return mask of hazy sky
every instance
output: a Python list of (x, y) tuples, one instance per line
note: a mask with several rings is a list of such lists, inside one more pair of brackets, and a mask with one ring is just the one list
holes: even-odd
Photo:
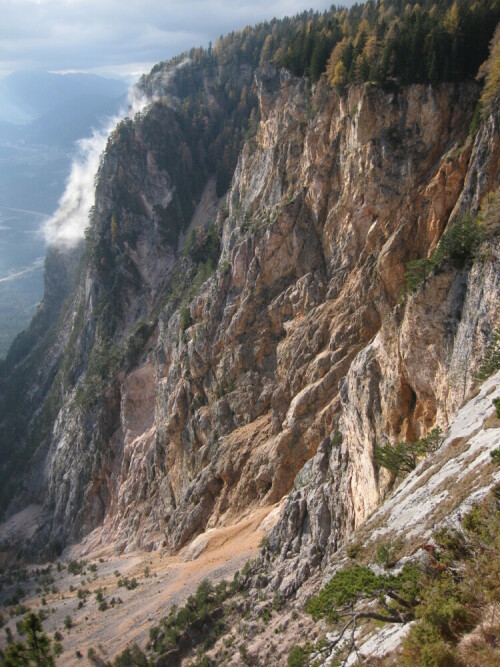
[[(192, 46), (207, 45), (209, 41), (226, 32), (276, 16), (291, 15), (308, 8), (324, 10), (332, 4), (324, 0), (227, 0), (0, 0), (2, 19), (0, 23), (0, 75), (18, 69), (75, 70), (126, 73), (147, 69), (155, 63), (168, 58)], [(352, 4), (348, 0), (337, 4)]]

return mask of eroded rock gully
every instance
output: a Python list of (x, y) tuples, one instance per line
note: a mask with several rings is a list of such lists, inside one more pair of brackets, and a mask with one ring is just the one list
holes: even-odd
[[(100, 526), (103, 541), (113, 541), (119, 550), (166, 547), (174, 552), (208, 527), (231, 522), (256, 506), (274, 503), (290, 491), (284, 514), (271, 536), (270, 547), (288, 557), (289, 591), (298, 586), (311, 566), (339, 544), (377, 506), (392, 481), (373, 467), (373, 446), (381, 440), (417, 437), (435, 424), (444, 426), (471, 387), (472, 377), (497, 322), (499, 251), (493, 245), (487, 261), (477, 262), (471, 270), (450, 270), (432, 278), (425, 288), (399, 302), (407, 261), (428, 255), (435, 248), (449, 220), (466, 211), (476, 212), (482, 195), (498, 185), (498, 117), (489, 118), (473, 142), (467, 131), (478, 93), (474, 85), (411, 86), (394, 92), (356, 85), (340, 95), (319, 83), (312, 92), (283, 70), (267, 67), (255, 74), (261, 118), (257, 134), (245, 143), (229, 192), (215, 216), (222, 233), (222, 252), (217, 269), (189, 304), (189, 316), (168, 306), (158, 309), (158, 298), (173, 273), (173, 251), (168, 251), (158, 271), (152, 266), (159, 252), (156, 233), (143, 234), (132, 259), (146, 277), (148, 298), (132, 292), (126, 304), (124, 327), (156, 308), (158, 322), (134, 367), (118, 374), (105, 396), (109, 409), (107, 456), (93, 456), (91, 481), (85, 486), (77, 480), (88, 463), (88, 446), (68, 434), (80, 428), (71, 397), (58, 417), (45, 470), (48, 493), (45, 535), (66, 541)], [(143, 168), (156, 185), (149, 188), (148, 211), (169, 185), (146, 150)], [(85, 308), (95, 307), (98, 276), (87, 274)], [(307, 554), (304, 564), (292, 574), (294, 558)], [(332, 435), (339, 429), (343, 442), (332, 449)]]

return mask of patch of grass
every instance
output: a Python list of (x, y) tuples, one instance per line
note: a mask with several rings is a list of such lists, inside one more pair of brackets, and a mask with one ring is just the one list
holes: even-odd
[(490, 454), (491, 458), (493, 462), (496, 466), (500, 467), (500, 447), (497, 447), (497, 448), (491, 451)]
[[(461, 639), (484, 622), (484, 610), (500, 601), (500, 509), (498, 496), (495, 492), (483, 502), (474, 506), (462, 521), (462, 532), (445, 531), (436, 536), (436, 540), (441, 549), (435, 554), (439, 565), (433, 577), (428, 577), (422, 591), (421, 601), (416, 611), (416, 621), (404, 642), (402, 664), (406, 666), (447, 665), (454, 667), (464, 664)], [(474, 649), (475, 657), (468, 656), (467, 664), (488, 664), (478, 659), (478, 655), (489, 653), (488, 642), (496, 642), (495, 636), (487, 637), (479, 632)]]
[(359, 554), (361, 549), (361, 545), (358, 543), (352, 543), (346, 546), (346, 553), (349, 558), (355, 560), (358, 555)]
[(186, 331), (186, 329), (190, 327), (192, 323), (190, 311), (190, 309), (188, 305), (184, 305), (181, 309), (181, 321), (180, 328), (181, 326), (181, 331)]

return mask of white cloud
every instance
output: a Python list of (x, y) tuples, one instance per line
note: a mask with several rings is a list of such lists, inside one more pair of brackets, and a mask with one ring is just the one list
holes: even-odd
[[(132, 118), (141, 111), (152, 101), (140, 93), (134, 85), (130, 90), (128, 110), (123, 110), (122, 114), (109, 119), (100, 129), (93, 132), (92, 136), (79, 141), (76, 155), (73, 161), (65, 189), (54, 214), (43, 223), (41, 230), (47, 244), (69, 248), (73, 247), (84, 237), (84, 233), (89, 223), (89, 213), (95, 202), (95, 179), (98, 169), (101, 156), (105, 148), (109, 135), (114, 129), (121, 118), (127, 116)], [(184, 61), (177, 66), (181, 67), (188, 61)], [(165, 72), (160, 75), (165, 79)]]
[(100, 157), (105, 147), (109, 133), (116, 125), (118, 118), (114, 118), (105, 127), (97, 131), (90, 137), (79, 141), (77, 154), (72, 164), (67, 184), (56, 211), (43, 225), (43, 233), (47, 243), (68, 247), (72, 247), (83, 238), (84, 231), (88, 224), (89, 211), (94, 204), (94, 180), (99, 164)]
[[(90, 0), (3, 0), (0, 27), (0, 73), (24, 67), (57, 71), (81, 71), (135, 73), (141, 69), (140, 63), (156, 63), (200, 44), (206, 45), (228, 31), (277, 16), (292, 15), (307, 8), (323, 10), (331, 4), (326, 0), (279, 0), (271, 4), (266, 0), (191, 0)], [(43, 226), (43, 234), (47, 242), (70, 246), (82, 238), (94, 200), (94, 179), (109, 133), (120, 119), (114, 118), (90, 137), (80, 141), (63, 196), (55, 213)]]

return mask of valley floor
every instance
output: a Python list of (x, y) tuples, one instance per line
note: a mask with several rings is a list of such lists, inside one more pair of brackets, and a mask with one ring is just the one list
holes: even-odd
[[(205, 577), (215, 582), (225, 579), (231, 579), (236, 571), (241, 569), (247, 560), (257, 555), (261, 541), (272, 525), (278, 513), (278, 508), (267, 507), (256, 511), (232, 526), (213, 529), (202, 534), (177, 556), (167, 556), (159, 552), (137, 552), (120, 555), (113, 555), (110, 548), (88, 552), (97, 538), (95, 533), (65, 556), (69, 558), (61, 572), (54, 564), (49, 575), (36, 575), (34, 567), (29, 569), (26, 581), (17, 579), (0, 591), (0, 601), (3, 608), (19, 586), (26, 592), (20, 603), (38, 612), (42, 610), (47, 613), (43, 628), (51, 636), (58, 631), (63, 635), (61, 642), (64, 650), (56, 662), (61, 665), (80, 665), (87, 662), (88, 649), (92, 648), (106, 659), (111, 659), (128, 645), (135, 642), (142, 647), (146, 644), (152, 624), (167, 614), (173, 604), (183, 604)], [(26, 610), (19, 607), (20, 614), (9, 619), (0, 636), (0, 647), (5, 648), (8, 627), (16, 635), (16, 622), (21, 620)], [(68, 562), (82, 563), (83, 557), (86, 562), (80, 574), (71, 574), (67, 568)], [(99, 610), (99, 591), (107, 605), (107, 609)], [(82, 601), (80, 590), (89, 591), (84, 604), (77, 608)], [(71, 617), (71, 628), (65, 627), (65, 618)], [(47, 593), (39, 589), (46, 585)]]

